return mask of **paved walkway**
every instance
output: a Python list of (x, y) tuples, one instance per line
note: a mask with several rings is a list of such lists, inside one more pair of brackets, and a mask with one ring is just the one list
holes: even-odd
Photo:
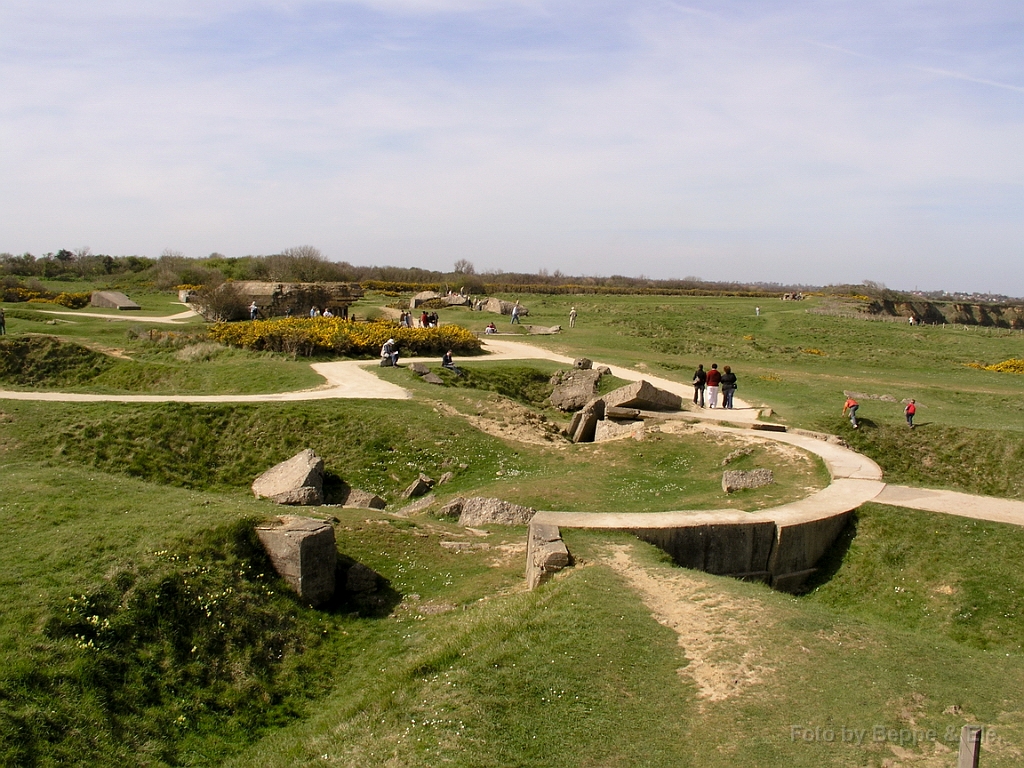
[[(866, 457), (837, 444), (789, 432), (757, 432), (757, 439), (785, 442), (822, 457), (833, 480), (828, 487), (800, 501), (751, 514), (734, 510), (658, 512), (666, 526), (682, 515), (689, 520), (710, 515), (723, 522), (736, 515), (789, 523), (848, 511), (868, 501), (1024, 526), (1024, 502), (945, 491), (885, 485), (879, 467)], [(378, 377), (368, 369), (379, 364), (375, 361), (352, 360), (312, 364), (312, 368), (326, 380), (322, 387), (291, 392), (244, 395), (110, 395), (38, 391), (0, 391), (0, 399), (38, 401), (151, 403), (174, 402), (201, 403), (242, 403), (302, 401), (346, 398), (411, 399), (410, 391)], [(698, 408), (691, 403), (692, 386), (627, 368), (608, 366), (615, 376), (632, 382), (642, 379), (684, 398), (684, 417), (707, 422), (706, 428), (728, 432), (741, 432), (750, 439), (751, 430), (727, 426), (734, 423), (748, 427), (757, 420), (761, 410), (736, 397), (734, 410)], [(483, 340), (488, 360), (537, 359), (572, 365), (574, 359), (531, 344), (505, 339), (487, 338)], [(586, 514), (585, 521), (574, 513), (542, 512), (543, 520), (569, 526), (622, 528), (625, 516)], [(85, 315), (120, 320), (178, 323), (196, 314), (190, 310), (170, 316), (156, 317), (49, 311), (53, 314)], [(403, 365), (411, 362), (438, 363), (435, 358), (403, 358)], [(640, 524), (640, 515), (628, 515), (631, 525)]]

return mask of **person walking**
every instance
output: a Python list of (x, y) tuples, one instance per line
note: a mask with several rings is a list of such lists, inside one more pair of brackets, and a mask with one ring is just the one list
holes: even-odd
[(511, 310), (511, 319), (510, 324), (520, 324), (519, 315), (519, 304), (517, 300)]
[(717, 364), (713, 363), (710, 370), (707, 373), (706, 383), (708, 407), (712, 409), (717, 408), (718, 398), (722, 373), (718, 369)]
[(6, 322), (5, 313), (4, 309), (0, 306), (0, 335), (6, 335)]
[(845, 417), (848, 413), (850, 419), (851, 425), (853, 429), (858, 429), (859, 427), (856, 416), (859, 405), (855, 399), (851, 396), (848, 396), (843, 409), (843, 414)]
[(256, 320), (259, 313), (259, 309), (257, 304), (255, 300), (251, 304), (249, 308), (250, 320), (252, 321)]
[(914, 399), (910, 399), (904, 410), (906, 421), (910, 429), (914, 428), (913, 420), (916, 413), (916, 403)]
[(573, 305), (569, 314), (569, 324), (570, 328), (574, 328), (576, 323), (577, 311)]
[(693, 381), (694, 392), (693, 403), (698, 404), (700, 408), (705, 408), (705, 398), (704, 400), (707, 374), (704, 370), (703, 364), (699, 364), (696, 371), (694, 372)]
[(731, 370), (730, 366), (726, 365), (722, 374), (720, 384), (723, 397), (723, 408), (729, 409), (733, 409), (733, 396), (737, 386), (737, 377)]

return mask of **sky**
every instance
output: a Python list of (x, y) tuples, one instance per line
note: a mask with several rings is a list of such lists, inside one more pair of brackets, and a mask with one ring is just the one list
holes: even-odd
[(1024, 3), (1015, 0), (723, 0), (717, 2), (490, 0), (88, 0), (0, 0), (0, 251), (42, 253), (88, 246), (97, 254), (158, 256), (167, 249), (191, 256), (268, 254), (310, 243), (334, 261), (451, 270), (456, 260), (469, 260), (477, 270), (812, 284), (875, 282), (906, 290), (978, 291), (1024, 297)]

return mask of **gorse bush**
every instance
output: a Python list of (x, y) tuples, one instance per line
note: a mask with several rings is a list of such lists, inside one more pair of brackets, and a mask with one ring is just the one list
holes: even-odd
[(253, 350), (266, 350), (306, 356), (321, 354), (333, 354), (357, 357), (376, 356), (387, 339), (394, 338), (402, 355), (439, 355), (449, 349), (460, 354), (478, 352), (481, 345), (479, 339), (471, 332), (459, 326), (448, 325), (437, 328), (407, 328), (388, 321), (365, 323), (352, 323), (340, 318), (289, 318), (214, 325), (209, 332), (210, 338), (222, 343)]

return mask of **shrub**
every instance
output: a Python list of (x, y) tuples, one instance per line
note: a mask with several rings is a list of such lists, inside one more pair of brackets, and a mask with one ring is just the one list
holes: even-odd
[(210, 338), (221, 343), (253, 350), (267, 350), (308, 356), (318, 354), (333, 354), (357, 357), (376, 356), (388, 338), (395, 338), (402, 355), (438, 355), (449, 349), (461, 354), (479, 351), (481, 342), (469, 331), (461, 326), (449, 325), (436, 328), (406, 328), (389, 321), (354, 324), (340, 318), (289, 318), (214, 325), (209, 332)]

